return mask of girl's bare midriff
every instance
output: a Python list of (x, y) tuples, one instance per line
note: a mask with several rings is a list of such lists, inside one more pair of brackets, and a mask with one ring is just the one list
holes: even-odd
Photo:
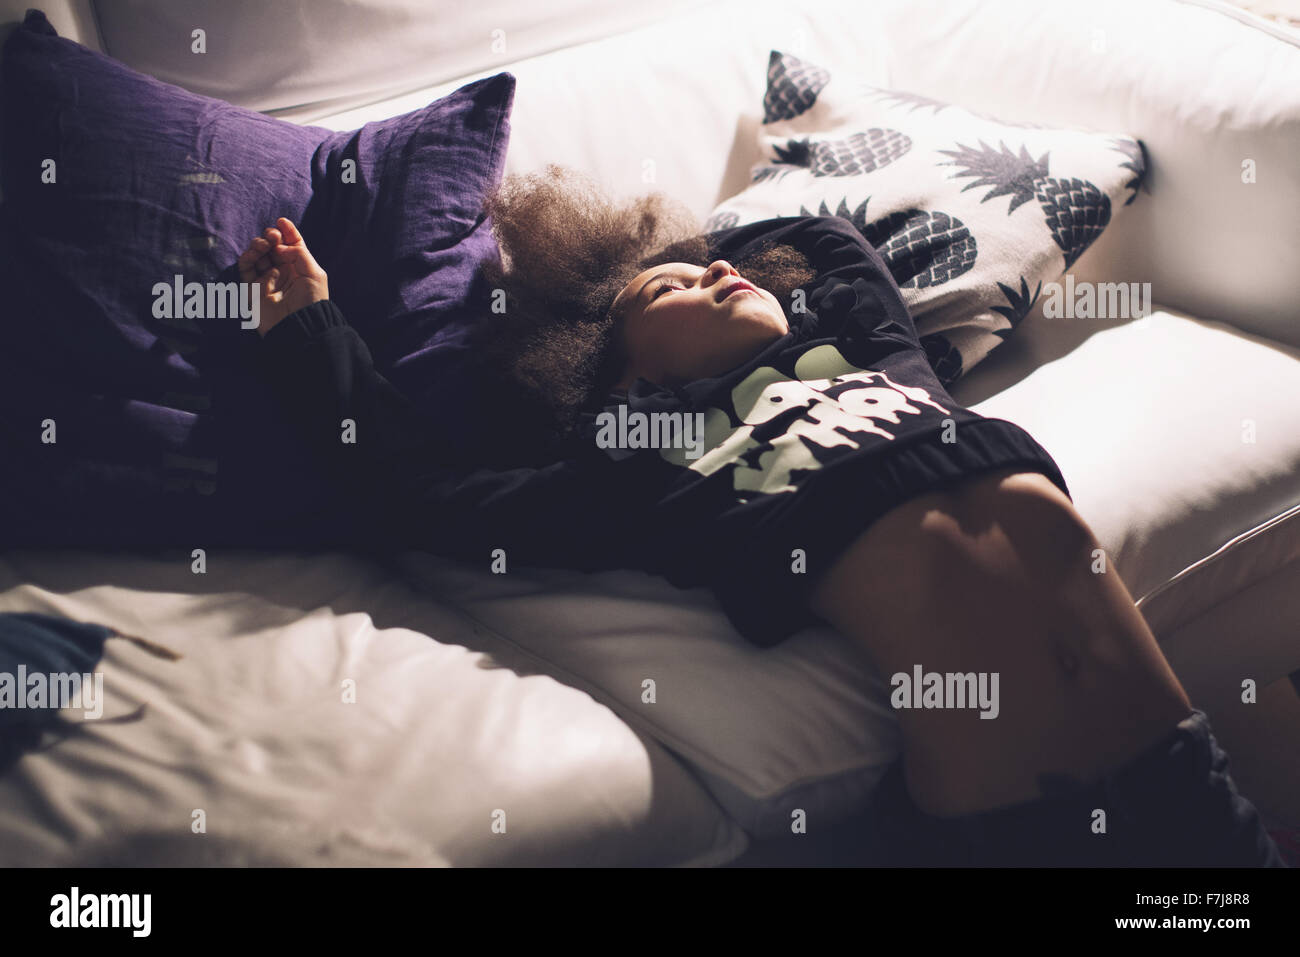
[(1113, 566), (1067, 497), (1042, 474), (1003, 469), (903, 503), (875, 522), (839, 557), (811, 592), (810, 608), (863, 649), (888, 684), (896, 673), (911, 678), (918, 664), (924, 672), (997, 674), (997, 717), (982, 719), (979, 707), (898, 709), (908, 787), (920, 809), (937, 816), (958, 816), (1042, 797), (1043, 774), (1062, 775), (1080, 782), (1095, 780), (1164, 736), (1191, 711), (1191, 705)]

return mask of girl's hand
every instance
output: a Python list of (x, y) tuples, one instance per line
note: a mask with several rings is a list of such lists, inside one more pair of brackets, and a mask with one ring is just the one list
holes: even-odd
[(253, 239), (238, 261), (238, 271), (243, 282), (260, 284), (258, 333), (263, 337), (277, 324), (293, 312), (329, 297), (327, 276), (312, 256), (295, 224), (281, 216), (274, 227), (266, 229), (262, 237)]

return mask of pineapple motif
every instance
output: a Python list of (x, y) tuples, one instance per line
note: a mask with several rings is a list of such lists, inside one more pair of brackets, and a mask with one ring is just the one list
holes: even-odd
[[(876, 88), (868, 88), (875, 91), (873, 95), (879, 99), (889, 100), (901, 105), (907, 105), (909, 113), (921, 108), (932, 108), (936, 116), (945, 109), (953, 105), (945, 101), (905, 91)], [(963, 108), (972, 115), (1002, 125), (1022, 128), (1049, 129), (1041, 124), (1013, 122), (969, 109)]]
[(905, 91), (877, 88), (869, 88), (875, 91), (871, 94), (877, 98), (892, 101), (899, 105), (907, 105), (909, 114), (918, 109), (933, 108), (935, 115), (952, 105), (944, 101)]
[(711, 216), (704, 224), (704, 232), (714, 232), (731, 228), (737, 225), (739, 221), (739, 214), (732, 211), (720, 211)]
[(801, 206), (799, 215), (837, 216), (850, 222), (881, 255), (894, 279), (901, 288), (921, 289), (947, 282), (971, 269), (977, 258), (977, 242), (963, 222), (945, 213), (911, 209), (893, 213), (871, 222), (866, 219), (867, 198), (851, 213), (843, 199), (835, 212), (831, 213), (823, 200), (819, 212), (813, 213)]
[(935, 333), (920, 337), (919, 341), (926, 353), (929, 364), (945, 389), (952, 385), (963, 373), (963, 361), (960, 353), (952, 344), (948, 337), (940, 333)]
[(996, 284), (1008, 302), (1008, 306), (993, 306), (993, 311), (1002, 314), (1010, 323), (1010, 327), (993, 333), (1004, 341), (1015, 329), (1027, 314), (1040, 294), (1042, 286), (1041, 280), (1031, 296), (1025, 280), (1023, 275), (1020, 279), (1020, 292), (1000, 282)]
[(1000, 195), (1012, 195), (1008, 215), (1033, 197), (1037, 200), (1044, 213), (1053, 238), (1064, 253), (1066, 269), (1070, 267), (1110, 221), (1110, 200), (1097, 186), (1079, 178), (1061, 179), (1049, 176), (1046, 151), (1038, 160), (1032, 159), (1022, 144), (1018, 156), (1000, 142), (1000, 151), (980, 141), (980, 149), (957, 144), (959, 149), (939, 151), (955, 158), (941, 165), (952, 165), (960, 168), (953, 178), (973, 176), (978, 178), (964, 187), (963, 191), (982, 186), (995, 187), (981, 199), (981, 203)]
[(888, 165), (907, 153), (912, 147), (912, 139), (895, 129), (872, 128), (843, 138), (812, 141), (808, 137), (790, 141), (786, 147), (774, 146), (779, 163), (806, 167), (816, 176), (844, 176), (868, 173)]
[(1135, 173), (1133, 177), (1124, 184), (1125, 188), (1131, 189), (1134, 193), (1124, 202), (1126, 206), (1132, 203), (1137, 196), (1139, 189), (1144, 181), (1147, 168), (1145, 150), (1141, 141), (1122, 137), (1116, 137), (1111, 140), (1114, 149), (1128, 157), (1129, 162), (1120, 164), (1120, 168), (1128, 169)]
[(767, 75), (767, 88), (764, 100), (764, 124), (795, 118), (811, 109), (818, 95), (830, 80), (830, 73), (825, 69), (801, 60), (791, 55), (771, 50)]
[(837, 209), (832, 213), (823, 199), (817, 212), (812, 212), (801, 204), (798, 216), (833, 216), (844, 219), (852, 225), (861, 233), (865, 235), (870, 226), (866, 218), (866, 210), (871, 197), (867, 197), (852, 210), (848, 208), (846, 199), (841, 199)]
[(777, 181), (799, 167), (784, 163), (770, 163), (757, 165), (751, 169), (751, 184), (765, 181)]
[[(977, 255), (976, 239), (962, 221), (945, 213), (910, 209), (894, 213), (874, 223), (864, 237), (880, 250), (901, 288), (926, 288), (946, 282), (968, 271), (974, 266)], [(908, 277), (899, 281), (898, 276)]]

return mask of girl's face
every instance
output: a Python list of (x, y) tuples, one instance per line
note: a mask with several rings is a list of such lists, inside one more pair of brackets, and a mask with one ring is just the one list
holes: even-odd
[(626, 302), (624, 332), (629, 364), (616, 388), (625, 390), (639, 376), (661, 385), (677, 385), (722, 374), (746, 361), (767, 345), (789, 333), (788, 321), (779, 302), (772, 294), (744, 281), (728, 262), (719, 259), (706, 268), (683, 263), (662, 264), (640, 273), (616, 296), (615, 305)]

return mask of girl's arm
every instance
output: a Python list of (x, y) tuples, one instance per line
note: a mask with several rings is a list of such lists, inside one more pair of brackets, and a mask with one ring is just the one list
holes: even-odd
[[(353, 496), (367, 539), (381, 544), (398, 545), (487, 562), (496, 548), (504, 549), (509, 561), (593, 570), (627, 565), (637, 539), (637, 483), (633, 475), (593, 448), (593, 455), (540, 468), (496, 470), (449, 467), (431, 441), (424, 416), (375, 369), (369, 349), (332, 301), (321, 297), (285, 315), (262, 316), (262, 362), (285, 410)], [(273, 287), (283, 290), (285, 265)], [(282, 238), (290, 238), (287, 220), (281, 220)], [(250, 246), (254, 274), (258, 250)], [(307, 299), (328, 291), (322, 284)], [(465, 409), (449, 409), (447, 414), (467, 414)]]

